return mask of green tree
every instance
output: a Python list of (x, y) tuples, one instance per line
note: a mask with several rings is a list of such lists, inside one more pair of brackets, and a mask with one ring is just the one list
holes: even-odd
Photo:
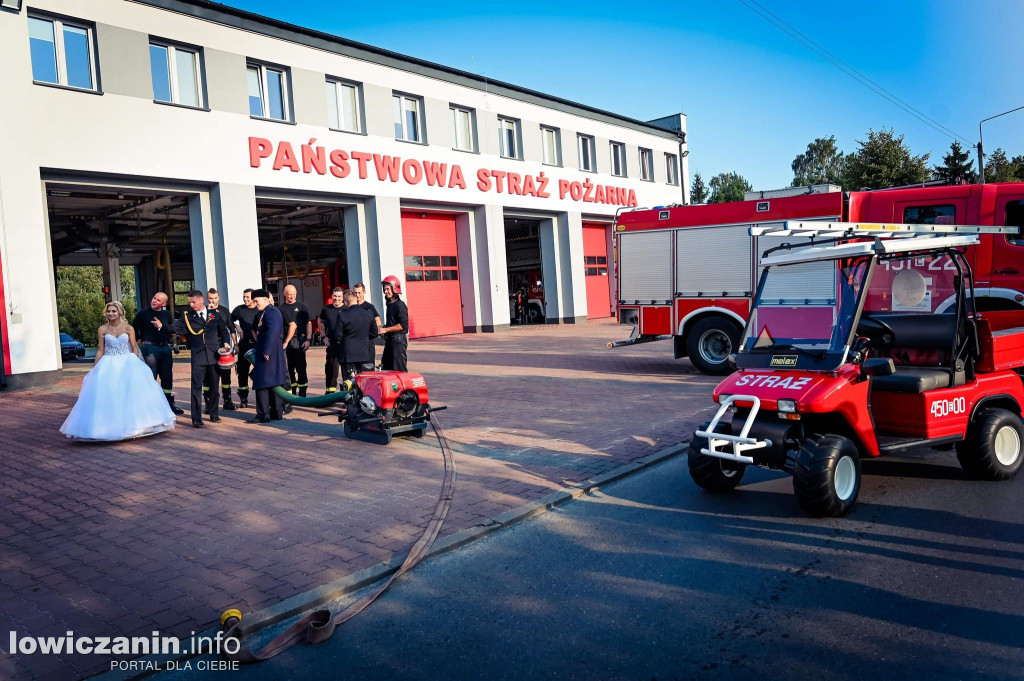
[(841, 183), (847, 190), (877, 189), (921, 183), (929, 179), (927, 164), (930, 154), (914, 156), (905, 144), (903, 135), (897, 136), (891, 128), (887, 130), (883, 128), (879, 131), (869, 130), (867, 141), (857, 141), (860, 148), (847, 156)]
[(845, 157), (842, 151), (838, 150), (834, 135), (827, 138), (817, 138), (807, 146), (807, 150), (795, 158), (791, 165), (794, 175), (793, 186), (807, 186), (830, 183), (836, 184), (840, 182)]
[(934, 167), (932, 171), (934, 179), (943, 181), (949, 184), (975, 184), (978, 180), (978, 174), (974, 167), (970, 152), (964, 149), (958, 140), (954, 140), (951, 144), (949, 152), (943, 156), (943, 164)]
[(709, 181), (710, 193), (708, 203), (719, 203), (743, 201), (745, 192), (752, 191), (752, 185), (737, 173), (732, 172), (718, 174)]
[[(89, 346), (95, 345), (98, 327), (105, 323), (103, 312), (105, 305), (103, 292), (102, 269), (98, 266), (57, 266), (55, 279), (57, 295), (58, 322), (60, 331), (67, 333)], [(135, 279), (135, 267), (122, 266), (120, 271), (121, 279), (121, 292), (120, 299), (125, 308), (127, 320), (132, 321), (137, 310)]]
[(1014, 173), (1017, 179), (1024, 182), (1024, 155), (1019, 155), (1012, 158), (1011, 163), (1015, 169)]
[(708, 196), (708, 189), (699, 171), (695, 173), (692, 184), (690, 194), (690, 204), (702, 204), (707, 202)]
[(998, 148), (990, 154), (986, 154), (985, 165), (985, 181), (990, 183), (995, 182), (1012, 182), (1024, 179), (1024, 177), (1018, 174), (1019, 167), (1017, 161), (1023, 157), (1015, 157), (1012, 162), (1001, 148)]

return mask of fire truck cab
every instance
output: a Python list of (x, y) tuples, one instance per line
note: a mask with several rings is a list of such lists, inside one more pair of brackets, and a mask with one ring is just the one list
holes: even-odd
[[(611, 343), (612, 347), (672, 338), (675, 358), (688, 357), (696, 369), (704, 373), (722, 375), (734, 370), (732, 360), (748, 317), (753, 290), (762, 270), (757, 263), (763, 251), (803, 237), (752, 236), (751, 227), (769, 228), (788, 220), (865, 222), (919, 224), (964, 224), (1024, 227), (1024, 183), (919, 187), (844, 193), (838, 191), (766, 198), (725, 204), (660, 207), (623, 212), (618, 217), (615, 229), (616, 321), (634, 327), (630, 339)], [(967, 258), (975, 273), (978, 311), (1024, 309), (1024, 238), (1014, 235), (983, 235), (978, 245), (967, 248)], [(945, 264), (928, 261), (919, 273), (927, 289), (924, 302), (933, 313), (947, 312), (954, 303), (951, 287), (952, 268), (943, 271)]]

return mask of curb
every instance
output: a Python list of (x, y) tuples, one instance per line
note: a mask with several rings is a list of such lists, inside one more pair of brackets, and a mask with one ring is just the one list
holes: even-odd
[[(550, 510), (602, 487), (684, 453), (689, 445), (687, 440), (622, 466), (572, 487), (567, 487), (503, 513), (482, 523), (437, 540), (422, 560), (427, 560), (457, 549), (476, 540)], [(297, 594), (264, 609), (246, 615), (238, 629), (242, 635), (249, 635), (332, 601), (377, 582), (398, 570), (406, 558), (405, 553), (394, 556), (391, 560), (374, 565), (310, 590)], [(166, 670), (166, 663), (184, 661), (205, 653), (187, 651), (190, 639), (179, 639), (179, 645), (182, 650), (179, 654), (141, 656), (132, 660), (136, 670), (110, 670), (87, 678), (91, 681), (128, 681), (147, 678)], [(194, 634), (194, 638), (214, 638), (221, 629), (217, 626)]]

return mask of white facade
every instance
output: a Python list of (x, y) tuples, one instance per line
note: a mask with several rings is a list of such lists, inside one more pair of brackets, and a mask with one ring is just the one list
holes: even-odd
[[(567, 321), (586, 319), (581, 226), (584, 221), (609, 223), (631, 195), (641, 207), (682, 202), (688, 190), (684, 137), (651, 125), (461, 72), (271, 21), (204, 1), (36, 0), (18, 10), (0, 9), (0, 93), (0, 257), (6, 373), (25, 377), (24, 383), (57, 378), (60, 366), (46, 184), (163, 190), (188, 197), (194, 281), (198, 288), (213, 286), (232, 293), (261, 282), (256, 206), (257, 197), (335, 202), (344, 213), (348, 270), (352, 281), (376, 282), (389, 273), (403, 276), (402, 210), (454, 213), (457, 226), (464, 328), (491, 331), (510, 324), (503, 221), (512, 214), (540, 219), (549, 290), (549, 319)], [(95, 91), (35, 83), (30, 45), (30, 16), (88, 28)], [(180, 46), (198, 53), (201, 108), (155, 102), (150, 44)], [(285, 74), (285, 122), (251, 116), (247, 88), (247, 60)], [(332, 78), (357, 86), (361, 132), (330, 130), (326, 82)], [(419, 103), (420, 143), (396, 139), (395, 95), (406, 95)], [(557, 130), (561, 165), (545, 165), (542, 127)], [(498, 127), (511, 120), (516, 158), (503, 158)], [(470, 112), (471, 141), (452, 126), (452, 106)], [(612, 176), (612, 143), (625, 146), (626, 176)], [(581, 170), (578, 135), (588, 137), (595, 172)], [(492, 171), (517, 174), (519, 192), (497, 187)], [(423, 164), (446, 164), (443, 180), (427, 183)], [(641, 179), (641, 158), (653, 158), (653, 179)], [(669, 182), (670, 163), (676, 163), (675, 184)], [(361, 178), (359, 154), (369, 155)], [(675, 126), (685, 133), (685, 116)]]

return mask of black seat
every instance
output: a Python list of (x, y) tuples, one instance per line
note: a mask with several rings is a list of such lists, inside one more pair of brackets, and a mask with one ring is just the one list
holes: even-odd
[[(889, 392), (914, 393), (918, 394), (926, 391), (950, 386), (950, 369), (928, 367), (898, 366), (895, 374), (884, 376), (876, 376), (872, 378), (871, 388)], [(953, 385), (958, 386), (965, 384), (966, 377), (963, 371), (956, 372)]]

